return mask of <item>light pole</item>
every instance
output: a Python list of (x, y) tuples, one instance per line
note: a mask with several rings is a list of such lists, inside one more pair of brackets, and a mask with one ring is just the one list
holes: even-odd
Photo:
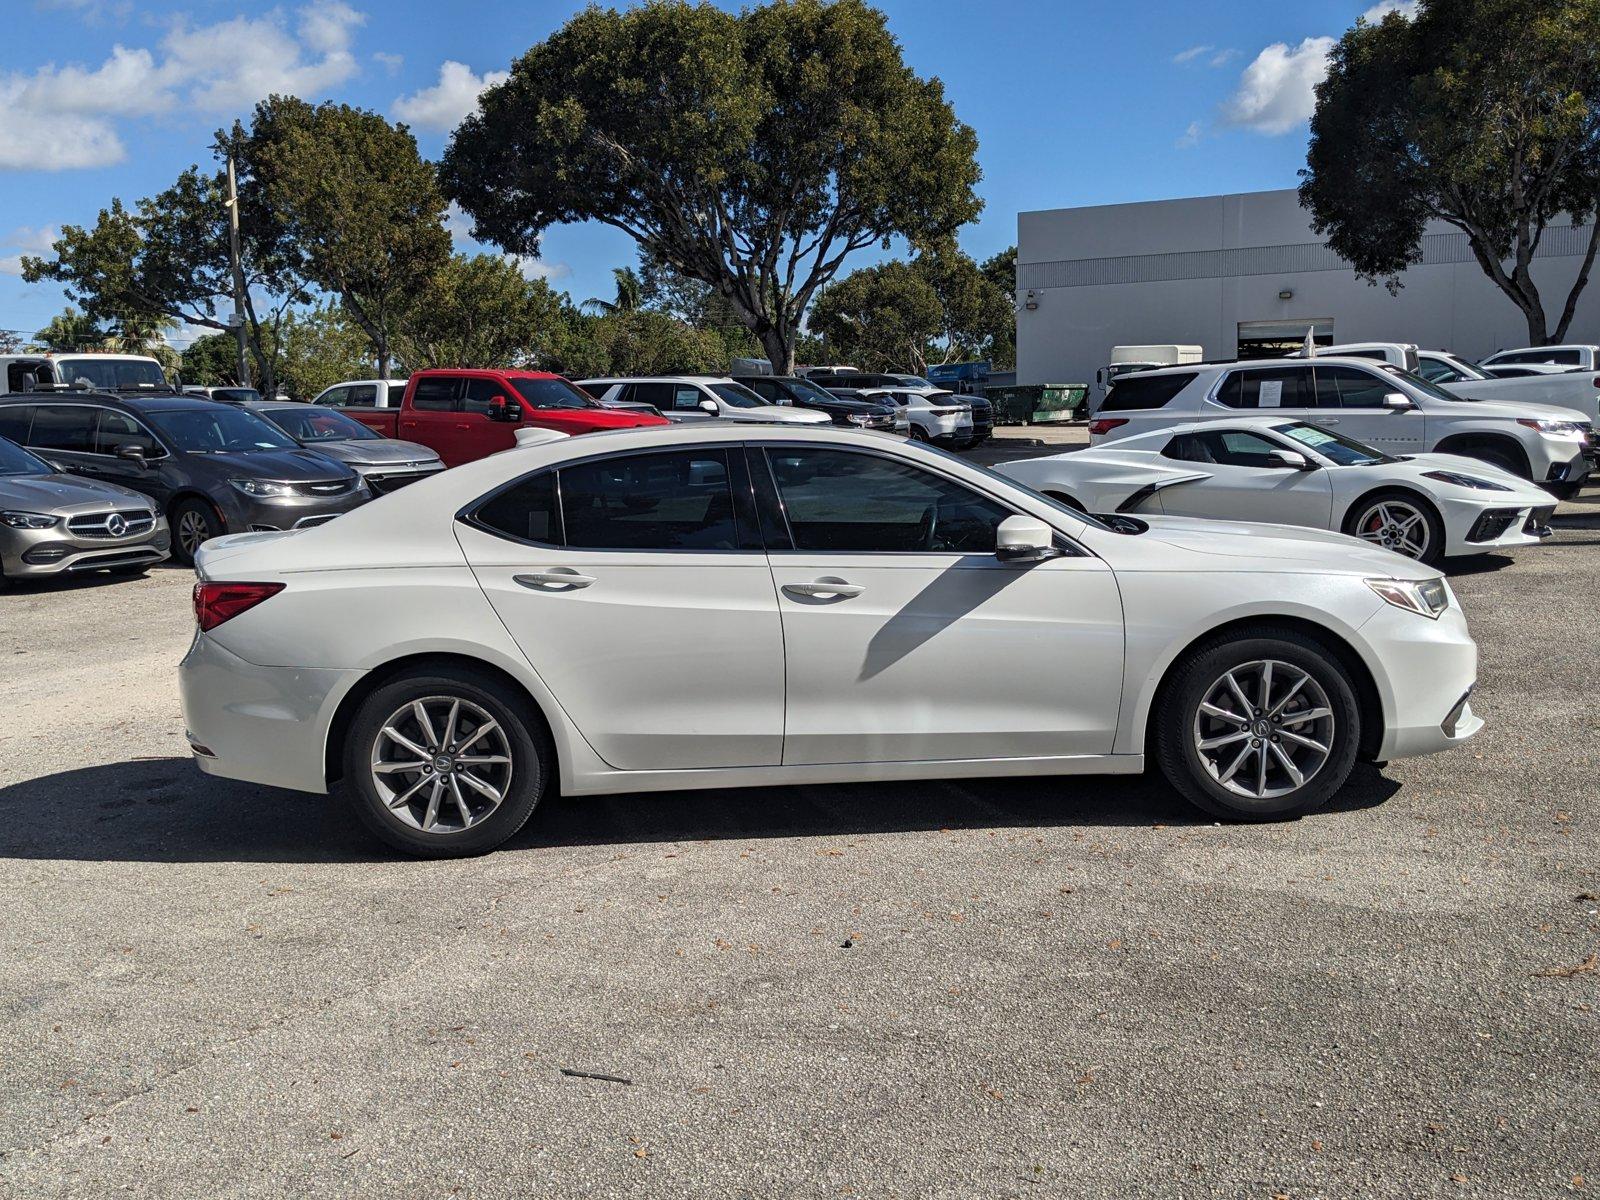
[(231, 154), (227, 158), (227, 180), (228, 194), (226, 204), (229, 214), (229, 237), (234, 309), (229, 321), (236, 337), (236, 378), (241, 387), (252, 383), (247, 369), (246, 350), (246, 333), (244, 325), (245, 297), (245, 286), (241, 260), (238, 203), (234, 160)]

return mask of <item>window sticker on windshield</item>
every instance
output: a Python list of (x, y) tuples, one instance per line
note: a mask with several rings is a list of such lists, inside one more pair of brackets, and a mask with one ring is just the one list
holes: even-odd
[(1291, 437), (1305, 445), (1315, 448), (1334, 443), (1337, 439), (1327, 431), (1307, 426), (1292, 429), (1287, 431)]
[(1259, 383), (1258, 406), (1264, 408), (1273, 408), (1281, 406), (1283, 380), (1264, 380)]

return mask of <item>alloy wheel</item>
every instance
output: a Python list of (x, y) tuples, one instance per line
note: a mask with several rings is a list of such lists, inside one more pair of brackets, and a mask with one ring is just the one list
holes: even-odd
[(483, 707), (462, 697), (437, 695), (410, 700), (387, 717), (373, 743), (370, 762), (371, 778), (377, 794), (392, 815), (402, 823), (429, 834), (457, 834), (480, 823), (497, 810), (508, 795), (513, 765), (510, 744), (505, 730)]
[(1363, 539), (1414, 559), (1422, 559), (1429, 550), (1432, 535), (1426, 515), (1413, 504), (1399, 499), (1386, 499), (1373, 504), (1361, 516), (1354, 526), (1356, 534)]
[(1235, 794), (1252, 800), (1269, 800), (1296, 792), (1319, 773), (1332, 752), (1336, 729), (1332, 706), (1323, 687), (1306, 671), (1283, 660), (1263, 659), (1231, 667), (1206, 690), (1195, 715), (1192, 731), (1193, 743), (1201, 764), (1216, 783)]
[(204, 515), (195, 508), (187, 508), (180, 514), (178, 521), (177, 535), (183, 551), (192, 558), (194, 554), (209, 537), (209, 527)]

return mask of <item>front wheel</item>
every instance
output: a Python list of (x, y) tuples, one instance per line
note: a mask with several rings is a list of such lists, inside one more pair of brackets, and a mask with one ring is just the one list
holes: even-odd
[(531, 816), (545, 790), (549, 755), (544, 737), (526, 716), (525, 700), (499, 680), (475, 671), (443, 668), (416, 672), (379, 687), (362, 702), (346, 740), (343, 767), (347, 795), (360, 822), (376, 837), (401, 851), (422, 857), (449, 858), (486, 853), (516, 834)]
[(1215, 816), (1246, 821), (1289, 819), (1317, 809), (1344, 785), (1353, 767), (1360, 739), (1360, 713), (1351, 681), (1343, 666), (1320, 643), (1289, 631), (1245, 632), (1202, 647), (1187, 663), (1181, 664), (1157, 712), (1154, 739), (1157, 762), (1172, 785), (1193, 804)]
[(196, 553), (203, 543), (224, 533), (225, 528), (220, 514), (207, 501), (189, 497), (174, 507), (170, 517), (173, 534), (172, 549), (173, 557), (184, 565), (193, 565)]
[(1348, 515), (1345, 531), (1373, 544), (1430, 565), (1436, 565), (1443, 556), (1445, 541), (1443, 522), (1431, 504), (1408, 492), (1390, 491), (1375, 494), (1361, 501)]

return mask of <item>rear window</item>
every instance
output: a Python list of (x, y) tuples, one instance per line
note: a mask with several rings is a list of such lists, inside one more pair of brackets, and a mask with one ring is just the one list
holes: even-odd
[(1098, 412), (1158, 409), (1163, 407), (1197, 377), (1195, 373), (1156, 375), (1134, 374), (1121, 377), (1114, 382)]

